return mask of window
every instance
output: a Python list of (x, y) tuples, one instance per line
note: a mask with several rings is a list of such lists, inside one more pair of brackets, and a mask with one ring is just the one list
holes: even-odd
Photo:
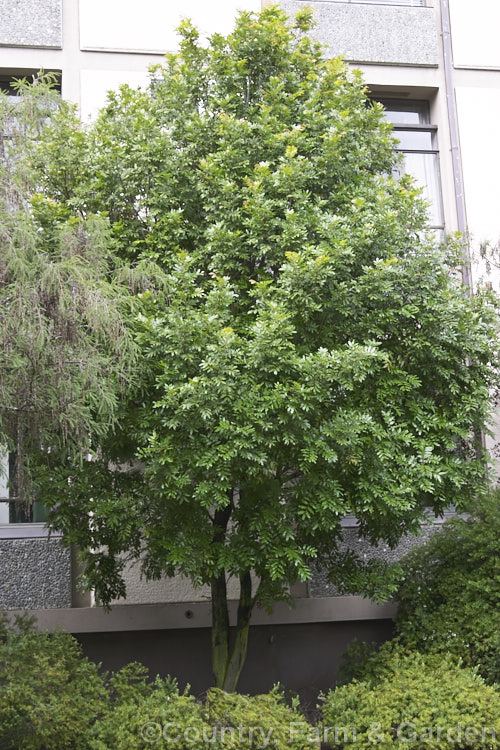
[[(0, 68), (0, 91), (10, 96), (15, 97), (16, 93), (14, 82), (19, 79), (27, 79), (29, 82), (35, 79), (40, 71), (37, 69), (20, 69), (16, 70)], [(54, 85), (55, 90), (61, 92), (61, 71), (51, 71), (56, 77)]]
[(413, 101), (381, 100), (385, 108), (385, 118), (394, 124), (394, 135), (399, 141), (399, 151), (403, 154), (404, 159), (401, 170), (413, 176), (419, 186), (423, 188), (423, 196), (429, 204), (429, 224), (434, 231), (438, 239), (442, 239), (444, 231), (444, 224), (439, 165), (439, 154), (437, 148), (437, 127), (430, 124), (429, 109), (428, 102), (420, 101)]
[(36, 501), (30, 504), (17, 501), (15, 497), (15, 453), (8, 453), (4, 451), (0, 451), (0, 524), (41, 523), (45, 522), (46, 518), (46, 509), (42, 502)]

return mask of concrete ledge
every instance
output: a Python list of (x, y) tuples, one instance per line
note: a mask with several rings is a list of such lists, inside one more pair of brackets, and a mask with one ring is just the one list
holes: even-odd
[(61, 532), (54, 531), (50, 531), (48, 527), (43, 523), (23, 523), (21, 524), (0, 524), (0, 539), (17, 539), (40, 538), (46, 538), (50, 536), (52, 538), (59, 538), (62, 536)]
[[(43, 630), (61, 629), (73, 633), (112, 632), (150, 630), (162, 630), (211, 627), (211, 611), (209, 602), (194, 602), (144, 605), (116, 605), (107, 613), (102, 607), (89, 608), (30, 610), (10, 610), (8, 614), (12, 622), (16, 614), (26, 614), (35, 618), (36, 629)], [(396, 604), (392, 603), (378, 605), (371, 601), (358, 596), (311, 598), (296, 599), (295, 607), (289, 608), (285, 603), (277, 603), (271, 616), (261, 609), (256, 609), (252, 618), (252, 625), (270, 625), (386, 619), (391, 619), (396, 613)], [(230, 602), (231, 624), (235, 624), (237, 602)]]
[[(25, 523), (21, 524), (0, 524), (0, 539), (40, 538), (46, 537), (50, 536), (57, 539), (63, 535), (58, 531), (50, 531), (48, 527), (43, 523)], [(355, 528), (358, 524), (357, 518), (351, 514), (347, 514), (341, 521), (341, 528)], [(433, 518), (430, 522), (431, 525), (442, 525), (447, 519), (456, 515), (456, 513), (451, 511), (446, 511), (441, 518)], [(467, 517), (463, 513), (461, 517)]]

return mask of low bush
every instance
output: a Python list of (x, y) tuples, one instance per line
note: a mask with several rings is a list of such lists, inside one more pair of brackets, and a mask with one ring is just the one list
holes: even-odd
[(210, 728), (204, 717), (203, 708), (187, 690), (181, 693), (175, 680), (158, 678), (152, 683), (147, 683), (147, 669), (139, 664), (130, 664), (111, 678), (112, 703), (107, 713), (97, 721), (92, 730), (92, 739), (88, 746), (90, 750), (142, 750), (153, 747), (157, 749), (183, 750), (209, 747), (205, 739), (210, 737)]
[(389, 643), (383, 646), (377, 654), (367, 658), (365, 665), (365, 678), (339, 687), (323, 697), (323, 717), (321, 734), (328, 748), (343, 748), (352, 745), (362, 750), (378, 744), (383, 747), (400, 748), (436, 748), (450, 750), (454, 748), (482, 748), (491, 750), (500, 747), (500, 693), (497, 687), (488, 685), (474, 670), (461, 667), (453, 657), (434, 654), (427, 655), (405, 650), (398, 644)]
[(380, 644), (376, 642), (367, 642), (354, 638), (350, 643), (346, 650), (342, 653), (339, 669), (339, 676), (338, 685), (346, 684), (354, 680), (362, 680), (367, 676), (368, 666), (371, 659), (380, 650)]
[(404, 578), (395, 597), (399, 605), (396, 620), (396, 631), (403, 643), (409, 647), (424, 652), (451, 653), (461, 657), (465, 666), (477, 666), (481, 674), (490, 682), (500, 682), (500, 493), (493, 493), (472, 510), (468, 520), (456, 517), (445, 523), (442, 530), (421, 547), (412, 551), (403, 562)]
[[(174, 681), (158, 679), (149, 687), (141, 680), (132, 688), (128, 668), (113, 678), (115, 693), (112, 708), (94, 727), (94, 736), (90, 745), (91, 750), (141, 750), (153, 746), (158, 749), (185, 750), (255, 750), (262, 748), (273, 750), (312, 750), (310, 738), (314, 731), (306, 722), (296, 707), (288, 708), (277, 689), (266, 695), (252, 696), (229, 694), (217, 689), (208, 690), (205, 702), (198, 701), (186, 691), (181, 694)], [(116, 690), (117, 678), (121, 684)]]
[(269, 694), (251, 696), (234, 693), (230, 694), (215, 688), (207, 692), (206, 707), (208, 719), (219, 742), (218, 747), (228, 750), (257, 750), (261, 748), (268, 748), (274, 750), (313, 750), (314, 746), (315, 731), (305, 720), (298, 707), (298, 702), (293, 701), (291, 707), (287, 706), (278, 688), (274, 688)]
[(71, 635), (63, 633), (36, 633), (28, 620), (18, 619), (16, 630), (7, 628), (5, 619), (0, 619), (0, 750), (142, 750), (153, 746), (158, 750), (255, 750), (264, 747), (274, 750), (310, 750), (313, 730), (300, 713), (296, 701), (289, 708), (278, 689), (254, 697), (226, 693), (216, 689), (209, 690), (205, 701), (197, 701), (187, 690), (180, 692), (175, 680), (158, 678), (153, 682), (148, 681), (148, 670), (142, 664), (132, 663), (111, 676), (99, 674), (98, 666), (82, 656), (78, 643)]
[(89, 729), (106, 710), (108, 701), (108, 693), (99, 674), (97, 665), (82, 656), (77, 642), (71, 635), (60, 632), (48, 633), (36, 633), (27, 620), (17, 619), (17, 630), (8, 629), (4, 619), (0, 623), (0, 747), (4, 750), (87, 750), (89, 746)]

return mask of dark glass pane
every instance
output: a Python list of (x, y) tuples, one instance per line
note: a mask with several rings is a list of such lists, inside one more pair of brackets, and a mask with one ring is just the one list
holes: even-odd
[(417, 100), (412, 101), (390, 100), (383, 100), (382, 98), (381, 102), (385, 108), (384, 117), (394, 124), (406, 125), (427, 124), (430, 122), (429, 113), (429, 107), (428, 102)]
[(399, 141), (400, 147), (403, 151), (408, 150), (433, 150), (433, 135), (432, 131), (420, 130), (399, 130), (395, 129), (393, 134)]
[(38, 523), (42, 523), (46, 522), (47, 518), (47, 509), (45, 505), (40, 501), (36, 501), (33, 506), (33, 522)]
[(32, 507), (28, 506), (28, 507), (23, 503), (11, 502), (9, 510), (9, 523), (17, 524), (24, 523), (31, 523), (33, 520), (33, 516)]

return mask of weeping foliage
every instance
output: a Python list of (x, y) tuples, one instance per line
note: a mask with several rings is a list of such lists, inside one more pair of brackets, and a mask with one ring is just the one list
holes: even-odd
[(113, 423), (123, 384), (129, 380), (135, 349), (123, 322), (126, 298), (125, 289), (113, 280), (115, 262), (109, 248), (109, 228), (105, 218), (93, 215), (77, 216), (72, 208), (42, 194), (38, 164), (38, 154), (45, 131), (55, 117), (74, 118), (70, 106), (60, 101), (53, 89), (50, 76), (41, 76), (34, 83), (20, 82), (16, 98), (3, 96), (0, 100), (0, 125), (2, 157), (0, 164), (0, 443), (16, 455), (16, 473), (10, 493), (29, 504), (35, 490), (30, 465), (39, 451), (83, 458), (91, 440), (103, 436)]

